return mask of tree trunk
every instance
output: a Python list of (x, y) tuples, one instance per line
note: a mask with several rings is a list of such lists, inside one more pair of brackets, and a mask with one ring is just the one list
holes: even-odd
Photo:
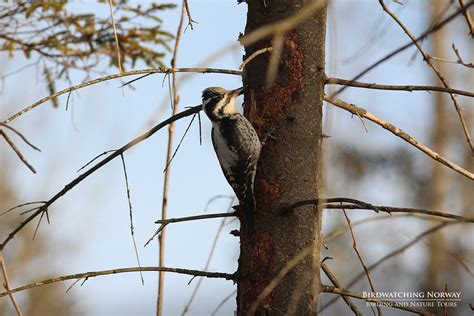
[[(271, 88), (264, 88), (270, 53), (264, 53), (252, 60), (245, 68), (244, 83), (247, 87), (245, 94), (245, 113), (263, 139), (271, 126), (275, 131), (263, 147), (256, 178), (255, 189), (257, 206), (255, 231), (248, 234), (242, 228), (237, 300), (237, 315), (245, 315), (262, 291), (291, 259), (312, 246), (308, 255), (281, 280), (273, 291), (261, 303), (256, 314), (297, 315), (316, 314), (316, 304), (320, 289), (321, 212), (317, 207), (309, 206), (300, 208), (284, 216), (280, 210), (282, 205), (305, 199), (317, 199), (321, 190), (322, 128), (322, 102), (324, 83), (326, 11), (325, 5), (310, 18), (285, 35), (276, 82)], [(287, 18), (302, 8), (308, 1), (302, 0), (276, 1), (248, 0), (246, 34), (263, 25)], [(247, 57), (258, 50), (272, 45), (271, 39), (266, 39), (245, 48)]]
[[(429, 248), (429, 259), (426, 278), (426, 291), (444, 291), (444, 286), (447, 282), (446, 276), (446, 242), (444, 236), (443, 231), (439, 231), (434, 234), (430, 235), (429, 243), (433, 246)], [(450, 124), (448, 107), (453, 105), (447, 94), (439, 93), (434, 93), (434, 107), (431, 128), (431, 145), (433, 149), (442, 156), (446, 156), (447, 148), (450, 141), (449, 136)], [(429, 187), (430, 196), (428, 208), (434, 210), (441, 210), (446, 208), (446, 201), (450, 185), (448, 184), (449, 178), (446, 168), (437, 162), (432, 161), (432, 175)], [(445, 39), (448, 35), (446, 29), (442, 29), (432, 35), (432, 56), (441, 57), (446, 57), (444, 49)], [(431, 5), (431, 12), (433, 21), (438, 16), (445, 6), (445, 1), (434, 1)], [(445, 63), (438, 63), (437, 67), (443, 75), (449, 77), (448, 70)], [(439, 79), (433, 74), (435, 84), (439, 84)]]

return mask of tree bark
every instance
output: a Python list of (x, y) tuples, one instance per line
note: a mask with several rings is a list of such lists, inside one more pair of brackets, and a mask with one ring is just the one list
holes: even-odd
[[(447, 282), (445, 271), (449, 271), (446, 268), (446, 242), (442, 230), (430, 236), (429, 243), (434, 246), (429, 248), (429, 261), (427, 266), (426, 285), (426, 291), (444, 291), (444, 286)], [(441, 155), (446, 156), (449, 137), (450, 124), (448, 107), (452, 105), (446, 94), (439, 93), (435, 93), (433, 103), (434, 107), (431, 128), (431, 145), (434, 150)], [(428, 189), (430, 194), (428, 208), (435, 210), (445, 209), (450, 185), (448, 183), (450, 180), (446, 168), (437, 162), (432, 162), (432, 174)], [(433, 34), (432, 41), (432, 56), (442, 57), (446, 56), (444, 48), (445, 40), (448, 37), (447, 30), (443, 29)], [(445, 1), (434, 1), (431, 5), (431, 13), (433, 21), (437, 17), (446, 5)], [(439, 63), (438, 68), (443, 75), (449, 77), (448, 70), (445, 63)], [(438, 77), (433, 74), (436, 84), (440, 83)], [(441, 312), (441, 308), (436, 311)], [(431, 310), (435, 312), (436, 308)]]
[[(257, 311), (256, 315), (308, 315), (316, 313), (316, 304), (320, 289), (320, 249), (322, 244), (321, 231), (321, 210), (313, 206), (302, 207), (290, 214), (282, 215), (281, 209), (283, 205), (304, 199), (318, 198), (321, 190), (322, 130), (322, 101), (324, 85), (326, 10), (325, 5), (309, 19), (285, 34), (276, 82), (269, 88), (264, 88), (270, 53), (264, 53), (252, 60), (245, 68), (244, 83), (247, 87), (245, 94), (245, 113), (263, 140), (271, 127), (275, 129), (264, 145), (258, 167), (255, 185), (257, 207), (255, 231), (247, 234), (244, 221), (241, 233), (241, 251), (239, 263), (237, 302), (237, 315), (246, 315), (262, 291), (291, 259), (309, 247), (313, 247), (308, 255), (280, 281), (274, 290), (265, 298)], [(287, 18), (305, 6), (309, 2), (304, 0), (274, 1), (248, 0), (246, 34), (263, 25)], [(266, 39), (245, 48), (247, 57), (258, 50), (272, 45), (271, 39)]]

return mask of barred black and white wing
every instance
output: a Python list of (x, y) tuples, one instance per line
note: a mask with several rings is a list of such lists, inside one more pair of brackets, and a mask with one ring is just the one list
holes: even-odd
[(257, 133), (251, 124), (245, 117), (237, 113), (226, 117), (218, 121), (213, 121), (212, 138), (213, 145), (223, 172), (227, 180), (233, 189), (239, 201), (240, 205), (244, 206), (249, 227), (253, 227), (254, 220), (253, 218), (255, 209), (254, 182), (257, 164), (260, 155), (261, 145)]

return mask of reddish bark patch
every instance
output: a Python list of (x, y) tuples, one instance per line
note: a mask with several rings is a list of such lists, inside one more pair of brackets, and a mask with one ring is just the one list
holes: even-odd
[(269, 212), (273, 207), (274, 202), (278, 200), (281, 196), (282, 191), (280, 181), (277, 179), (273, 180), (262, 177), (257, 177), (255, 185), (255, 191), (258, 192), (257, 199), (258, 197), (257, 204), (257, 212), (262, 213)]
[[(276, 131), (276, 141), (268, 140), (263, 149), (255, 184), (255, 190), (257, 201), (257, 216), (270, 216), (275, 207), (275, 202), (280, 200), (282, 193), (282, 187), (281, 180), (278, 176), (279, 172), (274, 171), (275, 166), (270, 157), (274, 144), (278, 142), (278, 133), (284, 133), (284, 127), (283, 123), (287, 122), (287, 118), (291, 113), (291, 108), (295, 106), (304, 77), (304, 55), (298, 44), (298, 32), (291, 31), (285, 36), (284, 47), (280, 62), (277, 82), (269, 89), (263, 88), (265, 77), (260, 74), (265, 73), (269, 55), (266, 55), (266, 62), (256, 61), (253, 71), (259, 72), (259, 77), (248, 77), (249, 88), (246, 93), (245, 98), (246, 107), (244, 112), (262, 138), (273, 127)], [(272, 279), (271, 272), (274, 256), (273, 236), (268, 232), (258, 228), (251, 235), (241, 234), (241, 252), (239, 262), (238, 311), (242, 315), (246, 313), (251, 305)], [(270, 295), (262, 302), (262, 306), (272, 305), (272, 296)], [(255, 46), (264, 45), (260, 47), (254, 47), (255, 50), (272, 45), (267, 41), (263, 41)]]
[(284, 43), (284, 49), (281, 58), (279, 69), (282, 75), (276, 83), (269, 89), (262, 87), (252, 90), (250, 97), (250, 109), (247, 114), (248, 117), (254, 126), (258, 131), (262, 132), (262, 127), (266, 127), (271, 126), (273, 122), (278, 122), (286, 116), (289, 107), (293, 106), (297, 92), (301, 89), (301, 85), (304, 75), (303, 59), (304, 55), (298, 46), (298, 35), (296, 31), (292, 31), (287, 34)]
[[(251, 256), (244, 259), (241, 256), (239, 268), (239, 279), (243, 281), (239, 285), (239, 291), (244, 294), (245, 297), (256, 298), (263, 290), (268, 282), (262, 282), (268, 273), (269, 265), (273, 256), (273, 248), (270, 235), (266, 232), (260, 231), (256, 231), (250, 238), (248, 242), (241, 244), (241, 254), (247, 254)], [(248, 310), (253, 302), (254, 301), (246, 300), (244, 302), (238, 301), (239, 306), (239, 310)], [(268, 297), (262, 302), (262, 305), (266, 305), (270, 303), (271, 299), (272, 298)]]

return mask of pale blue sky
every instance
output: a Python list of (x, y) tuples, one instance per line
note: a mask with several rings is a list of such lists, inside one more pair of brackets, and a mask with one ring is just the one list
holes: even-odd
[[(24, 132), (43, 152), (24, 151), (38, 171), (38, 175), (31, 175), (2, 144), (1, 163), (11, 168), (12, 183), (22, 202), (48, 199), (77, 175), (76, 170), (99, 153), (119, 147), (151, 126), (150, 119), (157, 122), (168, 116), (170, 111), (166, 101), (168, 90), (166, 85), (162, 88), (163, 75), (153, 75), (135, 83), (134, 90), (126, 89), (121, 94), (119, 80), (92, 86), (73, 93), (70, 112), (64, 112), (66, 95), (59, 98), (60, 110), (44, 104), (15, 121), (13, 126)], [(124, 179), (120, 160), (115, 160), (90, 177), (58, 201), (50, 211), (51, 225), (43, 225), (39, 232), (52, 237), (49, 254), (37, 264), (43, 271), (55, 275), (132, 266), (136, 264), (129, 228), (129, 218)], [(406, 38), (374, 1), (334, 1), (329, 14), (328, 40), (335, 41), (332, 47), (328, 44), (327, 75), (349, 78), (391, 50), (407, 42)], [(212, 196), (232, 193), (222, 174), (210, 142), (210, 125), (203, 115), (203, 145), (199, 145), (198, 125), (196, 119), (172, 164), (169, 217), (178, 217), (201, 213), (206, 203)], [(144, 244), (157, 227), (154, 222), (160, 215), (164, 162), (167, 132), (163, 130), (126, 153), (126, 158), (134, 211), (135, 234), (143, 267), (157, 264), (157, 241), (143, 249)], [(190, 5), (193, 18), (200, 23), (182, 35), (177, 65), (181, 67), (193, 67), (216, 50), (236, 41), (239, 33), (244, 31), (247, 5), (236, 5), (236, 1), (191, 1)], [(82, 287), (76, 286), (70, 292), (86, 310), (86, 315), (152, 315), (155, 309), (157, 273), (145, 273), (145, 286), (141, 286), (138, 274), (126, 274), (89, 279)], [(340, 97), (362, 106), (400, 127), (422, 141), (427, 141), (431, 96), (426, 93), (404, 93), (348, 89)], [(220, 219), (167, 226), (166, 266), (199, 269), (204, 267)], [(330, 108), (325, 132), (340, 141), (364, 148), (380, 150), (402, 143), (390, 134), (367, 122), (369, 133), (365, 132), (360, 120), (343, 111)], [(367, 82), (411, 84), (429, 84), (434, 81), (412, 47), (361, 79)], [(8, 79), (0, 99), (0, 115), (1, 119), (47, 94), (42, 79), (31, 69)], [(238, 76), (199, 74), (180, 86), (180, 107), (199, 104), (201, 91), (208, 86), (238, 87), (242, 83)], [(403, 194), (398, 192), (396, 179), (389, 176), (363, 190), (347, 187), (339, 196), (347, 195), (376, 203), (399, 205)], [(235, 287), (230, 281), (205, 280), (188, 315), (208, 315)], [(227, 233), (239, 226), (235, 222), (225, 227), (209, 270), (233, 273), (237, 269), (238, 239)], [(180, 314), (197, 281), (187, 285), (190, 277), (166, 274), (165, 315)], [(425, 2), (404, 1), (405, 6), (391, 5), (414, 33), (419, 34), (427, 26)], [(206, 66), (237, 69), (242, 59), (242, 50), (228, 54)], [(21, 56), (13, 61), (1, 54), (0, 71), (7, 72), (18, 68), (26, 62)], [(164, 29), (175, 32), (180, 9), (163, 13)], [(222, 199), (212, 204), (207, 212), (223, 212), (229, 201)], [(232, 298), (221, 310), (221, 315), (231, 315), (236, 305)], [(190, 120), (186, 119), (177, 123), (176, 135), (178, 141)], [(420, 167), (429, 171), (430, 159), (419, 154)], [(376, 40), (366, 53), (360, 51), (373, 33)], [(468, 89), (466, 81), (453, 81), (455, 88)], [(382, 246), (371, 250), (377, 258), (387, 250)], [(416, 234), (422, 227), (413, 223), (416, 229), (410, 235)], [(24, 277), (35, 281), (33, 271)], [(155, 114), (164, 103), (165, 113)], [(17, 279), (15, 285), (24, 284), (23, 280)], [(86, 5), (84, 0), (74, 5)], [(169, 65), (170, 55), (164, 60)], [(466, 105), (468, 99), (460, 97)], [(1, 209), (8, 207), (0, 203)]]

